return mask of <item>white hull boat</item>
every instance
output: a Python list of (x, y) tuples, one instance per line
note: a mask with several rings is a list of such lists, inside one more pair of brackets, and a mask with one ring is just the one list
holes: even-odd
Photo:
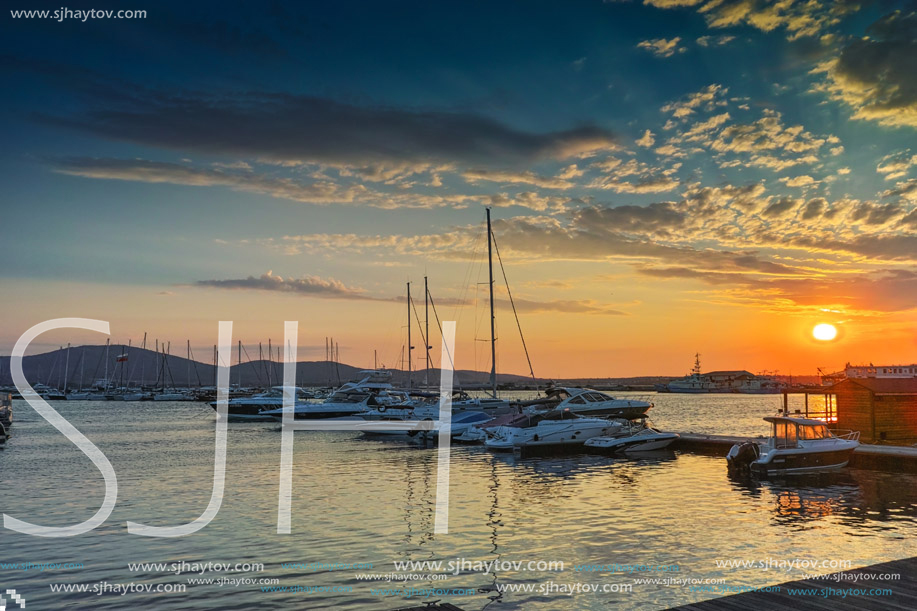
[(588, 439), (613, 433), (621, 429), (622, 424), (617, 421), (579, 416), (568, 411), (554, 411), (546, 413), (530, 416), (526, 424), (514, 426), (499, 426), (487, 430), (487, 438), (483, 444), (492, 451), (511, 451), (527, 448), (546, 448), (569, 446), (582, 446)]
[(656, 451), (664, 449), (680, 437), (677, 433), (663, 432), (649, 426), (645, 422), (627, 423), (617, 435), (595, 437), (585, 442), (584, 447), (604, 453), (622, 453), (627, 454)]
[(859, 444), (859, 431), (830, 431), (824, 421), (792, 416), (779, 415), (763, 419), (773, 425), (772, 436), (764, 443), (749, 441), (733, 446), (727, 455), (727, 463), (730, 471), (736, 473), (747, 472), (764, 477), (769, 476), (801, 475), (835, 471), (842, 469), (848, 464), (850, 457)]

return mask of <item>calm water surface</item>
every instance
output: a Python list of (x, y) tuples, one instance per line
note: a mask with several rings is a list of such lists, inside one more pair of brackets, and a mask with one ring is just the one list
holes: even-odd
[[(0, 570), (1, 585), (25, 594), (30, 608), (157, 609), (396, 609), (412, 601), (370, 594), (370, 588), (401, 587), (473, 588), (474, 596), (441, 597), (465, 609), (604, 609), (614, 603), (629, 609), (660, 609), (716, 596), (692, 592), (682, 585), (635, 584), (632, 575), (573, 571), (574, 565), (679, 565), (680, 573), (636, 577), (724, 578), (729, 585), (759, 587), (799, 577), (803, 570), (719, 569), (716, 560), (807, 559), (849, 561), (852, 567), (911, 556), (917, 527), (917, 477), (855, 470), (816, 480), (752, 484), (728, 479), (722, 458), (670, 453), (637, 460), (584, 456), (525, 460), (494, 454), (477, 447), (453, 447), (449, 535), (433, 535), (437, 450), (392, 440), (368, 439), (352, 433), (296, 432), (292, 535), (275, 534), (281, 433), (274, 424), (230, 424), (226, 492), (219, 515), (202, 531), (183, 538), (151, 539), (127, 534), (126, 520), (167, 527), (196, 519), (208, 504), (212, 482), (214, 415), (204, 404), (62, 402), (54, 406), (101, 448), (115, 467), (119, 485), (118, 506), (106, 523), (92, 533), (67, 539), (43, 539), (0, 530), (0, 562), (83, 562), (80, 570), (28, 571)], [(0, 452), (1, 512), (42, 525), (61, 526), (82, 522), (98, 509), (105, 488), (93, 463), (21, 401), (16, 403), (15, 437)], [(190, 585), (184, 594), (52, 594), (48, 584), (144, 583), (175, 584), (197, 576), (151, 570), (130, 572), (127, 563), (182, 562), (264, 563), (263, 573), (207, 574), (202, 577), (278, 578), (283, 586), (352, 586), (351, 593), (267, 593), (257, 585)], [(779, 397), (659, 395), (652, 413), (655, 424), (667, 430), (750, 435), (766, 433), (761, 417), (777, 409)], [(281, 562), (372, 563), (374, 573), (390, 573), (396, 560), (563, 561), (564, 572), (499, 570), (492, 574), (469, 571), (442, 581), (371, 583), (355, 579), (356, 572), (281, 568)], [(497, 584), (634, 584), (633, 592), (566, 595), (558, 592), (497, 593)]]

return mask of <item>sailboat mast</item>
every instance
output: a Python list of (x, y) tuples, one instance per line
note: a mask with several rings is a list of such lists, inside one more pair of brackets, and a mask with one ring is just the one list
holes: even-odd
[(238, 364), (237, 387), (241, 389), (241, 373), (242, 366), (241, 368), (242, 362), (242, 343), (239, 339), (238, 346)]
[(490, 381), (493, 397), (497, 398), (496, 365), (496, 347), (495, 326), (494, 303), (494, 283), (493, 276), (492, 243), (491, 212), (490, 208), (486, 208), (488, 252), (489, 287), (490, 307), (491, 347), (492, 366), (490, 376)]
[(428, 386), (429, 381), (428, 378), (431, 367), (430, 352), (429, 317), (429, 293), (427, 276), (424, 277), (425, 301), (425, 333), (424, 337), (425, 341), (426, 365), (424, 380), (424, 385)]
[(412, 388), (412, 356), (411, 356), (413, 347), (411, 344), (411, 304), (410, 281), (407, 284), (407, 350), (408, 360), (407, 365), (408, 369), (408, 388)]
[(63, 385), (63, 392), (66, 393), (67, 389), (69, 369), (70, 351), (71, 344), (68, 342), (67, 350), (66, 355), (65, 367)]
[(139, 388), (142, 390), (144, 386), (145, 380), (145, 356), (147, 340), (147, 332), (144, 332), (144, 336), (142, 345), (140, 361), (141, 365), (141, 372)]

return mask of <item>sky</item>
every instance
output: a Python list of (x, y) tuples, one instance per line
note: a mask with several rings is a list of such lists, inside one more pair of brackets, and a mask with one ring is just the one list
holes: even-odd
[[(807, 375), (852, 363), (915, 363), (917, 282), (917, 3), (839, 0), (637, 0), (558, 2), (129, 3), (143, 17), (53, 16), (62, 7), (35, 1), (22, 8), (52, 11), (48, 18), (3, 13), (0, 59), (5, 87), (0, 103), (0, 223), (2, 238), (0, 353), (6, 354), (30, 326), (55, 317), (84, 317), (110, 321), (114, 343), (162, 340), (209, 356), (220, 320), (234, 320), (234, 337), (250, 349), (282, 338), (284, 320), (299, 320), (299, 358), (323, 359), (326, 337), (334, 337), (344, 363), (403, 365), (407, 330), (406, 283), (412, 285), (414, 366), (423, 366), (424, 276), (430, 285), (434, 365), (440, 360), (436, 320), (457, 320), (456, 366), (490, 369), (485, 206), (492, 209), (494, 239), (504, 266), (495, 268), (498, 371), (530, 373), (504, 279), (505, 273), (534, 371), (538, 377), (612, 377), (685, 374), (699, 352), (704, 369), (743, 369)], [(105, 337), (75, 331), (49, 333), (35, 341), (33, 354), (68, 343), (104, 343)], [(816, 341), (811, 329), (820, 322), (837, 326), (837, 340)], [(71, 9), (123, 10), (127, 4), (96, 2)]]

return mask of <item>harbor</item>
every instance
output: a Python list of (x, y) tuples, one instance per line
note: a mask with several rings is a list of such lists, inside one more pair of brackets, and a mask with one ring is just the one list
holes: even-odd
[(0, 611), (721, 611), (917, 610), (917, 155), (913, 145), (917, 119), (917, 7), (912, 0), (613, 0), (578, 2), (160, 2), (148, 6), (12, 7), (3, 20), (2, 284), (0, 322)]

